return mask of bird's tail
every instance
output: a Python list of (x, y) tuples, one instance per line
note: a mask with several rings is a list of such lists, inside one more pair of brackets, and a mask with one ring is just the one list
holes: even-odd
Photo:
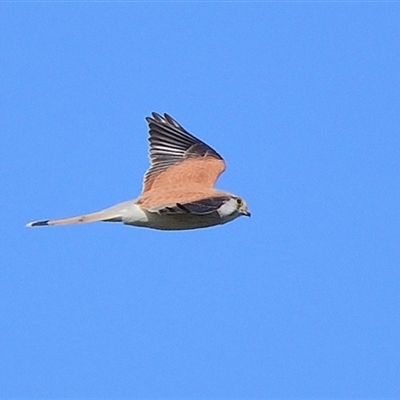
[(112, 207), (110, 208), (96, 212), (79, 216), (72, 217), (59, 219), (47, 220), (35, 221), (31, 222), (26, 225), (27, 227), (48, 226), (64, 225), (86, 223), (99, 221), (116, 222), (122, 222), (121, 207)]

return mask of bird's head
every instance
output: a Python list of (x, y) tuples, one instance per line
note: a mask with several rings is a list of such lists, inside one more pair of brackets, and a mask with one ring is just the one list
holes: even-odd
[(251, 215), (251, 214), (246, 203), (242, 198), (235, 196), (233, 196), (231, 200), (232, 201), (234, 202), (237, 212), (241, 215), (242, 215), (250, 217)]
[(251, 215), (246, 203), (243, 199), (235, 195), (230, 195), (230, 198), (223, 204), (219, 210), (220, 215), (230, 220), (238, 217), (242, 215), (250, 217)]

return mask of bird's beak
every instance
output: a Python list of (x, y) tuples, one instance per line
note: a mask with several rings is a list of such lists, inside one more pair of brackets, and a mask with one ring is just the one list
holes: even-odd
[(251, 217), (251, 215), (250, 211), (246, 208), (246, 209), (241, 210), (241, 214), (248, 217)]

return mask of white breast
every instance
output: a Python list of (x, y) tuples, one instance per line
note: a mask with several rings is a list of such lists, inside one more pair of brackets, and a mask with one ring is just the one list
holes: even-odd
[[(228, 218), (235, 214), (237, 214), (237, 207), (236, 200), (234, 199), (230, 199), (230, 200), (223, 204), (218, 210), (218, 212), (223, 219)], [(239, 215), (237, 215), (232, 218), (230, 219), (232, 219)]]

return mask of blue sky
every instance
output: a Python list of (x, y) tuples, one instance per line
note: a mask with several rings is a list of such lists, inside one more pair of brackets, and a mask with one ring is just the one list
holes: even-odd
[[(0, 294), (0, 397), (400, 397), (399, 363), (400, 359), (400, 220), (399, 205), (400, 133), (400, 7), (398, 3), (304, 2), (271, 3), (219, 2), (200, 3), (23, 2), (0, 4), (1, 147), (0, 151), (2, 223)], [(93, 211), (136, 197), (140, 193), (142, 176), (148, 165), (146, 116), (153, 111), (166, 112), (224, 156), (228, 166), (217, 186), (246, 198), (253, 215), (223, 226), (189, 232), (163, 232), (110, 224), (27, 229), (24, 224), (35, 219), (62, 217)]]

